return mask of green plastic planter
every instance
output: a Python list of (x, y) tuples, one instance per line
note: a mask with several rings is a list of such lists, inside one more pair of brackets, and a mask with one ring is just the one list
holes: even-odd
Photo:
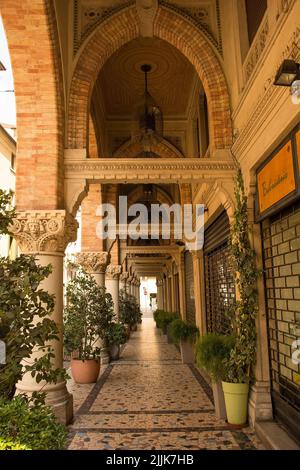
[(224, 394), (226, 409), (228, 423), (234, 425), (242, 425), (246, 424), (247, 420), (248, 403), (249, 389), (249, 384), (241, 384), (222, 382), (222, 386)]

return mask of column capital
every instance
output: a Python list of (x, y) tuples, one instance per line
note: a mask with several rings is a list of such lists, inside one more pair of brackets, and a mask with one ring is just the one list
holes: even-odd
[(73, 216), (64, 210), (51, 210), (43, 211), (34, 210), (30, 211), (18, 212), (9, 228), (10, 232), (15, 238), (22, 252), (27, 254), (48, 253), (59, 253), (63, 254), (68, 244), (76, 241), (77, 235), (78, 223)]
[(107, 266), (106, 273), (106, 278), (109, 279), (114, 280), (118, 280), (122, 270), (122, 266), (118, 265), (113, 265), (111, 264)]
[(158, 279), (156, 283), (156, 284), (158, 287), (163, 286), (163, 279)]
[(91, 274), (100, 273), (105, 273), (108, 262), (108, 252), (81, 252), (76, 255), (76, 259), (79, 265), (86, 271)]
[(129, 273), (127, 272), (123, 272), (120, 276), (120, 281), (125, 282), (127, 281), (129, 277)]

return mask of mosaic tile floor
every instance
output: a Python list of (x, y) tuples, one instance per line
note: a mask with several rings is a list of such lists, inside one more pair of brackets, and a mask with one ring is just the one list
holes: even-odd
[(69, 449), (86, 450), (144, 450), (196, 450), (201, 449), (217, 450), (264, 449), (253, 432), (248, 427), (241, 430), (233, 430), (224, 422), (215, 418), (211, 389), (195, 367), (181, 364), (180, 354), (174, 346), (167, 343), (166, 339), (149, 318), (145, 318), (138, 331), (132, 334), (122, 353), (120, 360), (102, 368), (101, 375), (96, 385), (77, 385), (70, 382), (70, 387), (74, 397), (75, 417), (73, 425), (69, 429)]

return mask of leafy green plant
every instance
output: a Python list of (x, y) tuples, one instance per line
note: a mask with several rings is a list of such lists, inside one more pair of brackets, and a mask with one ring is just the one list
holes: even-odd
[(11, 205), (12, 201), (12, 197), (11, 193), (6, 192), (0, 189), (0, 234), (9, 234), (9, 226), (15, 214), (15, 210)]
[(65, 427), (57, 422), (54, 414), (50, 407), (43, 406), (43, 404), (31, 406), (28, 400), (23, 396), (18, 396), (11, 400), (0, 398), (0, 450), (58, 450), (65, 449), (67, 433)]
[[(54, 307), (54, 297), (40, 288), (40, 283), (49, 276), (51, 270), (50, 266), (43, 267), (36, 264), (34, 257), (22, 255), (15, 260), (10, 260), (6, 258), (0, 258), (0, 339), (6, 344), (6, 363), (0, 365), (0, 396), (12, 398), (15, 392), (15, 384), (21, 379), (25, 371), (31, 374), (39, 384), (43, 381), (55, 383), (68, 377), (63, 369), (53, 369), (52, 361), (54, 354), (52, 348), (45, 345), (52, 340), (58, 340), (59, 331), (55, 322), (50, 318)], [(6, 207), (10, 200), (9, 196), (0, 191), (0, 215), (1, 219), (0, 232), (5, 232), (9, 226), (14, 212)], [(36, 358), (32, 359), (32, 352), (39, 352)]]
[(85, 360), (98, 358), (100, 354), (100, 350), (96, 345), (97, 341), (101, 338), (105, 339), (109, 326), (114, 318), (113, 304), (111, 295), (105, 292), (105, 288), (99, 287), (92, 276), (81, 269), (77, 269), (75, 276), (68, 284), (66, 294), (67, 304), (64, 314), (64, 345), (67, 353), (77, 352), (78, 359)]
[(195, 339), (199, 334), (199, 330), (197, 326), (192, 324), (188, 324), (182, 320), (180, 319), (175, 319), (169, 326), (169, 334), (175, 343), (177, 343), (182, 340), (183, 341), (188, 341), (193, 342)]
[(142, 314), (141, 313), (140, 308), (137, 302), (135, 297), (129, 294), (125, 290), (121, 290), (119, 296), (119, 318), (120, 322), (126, 325), (132, 326), (140, 322)]
[(230, 309), (231, 316), (233, 320), (234, 330), (236, 338), (235, 345), (231, 351), (230, 356), (225, 362), (227, 369), (227, 374), (226, 381), (234, 383), (249, 383), (253, 378), (253, 367), (256, 361), (256, 327), (255, 322), (258, 309), (257, 280), (261, 272), (256, 267), (256, 256), (254, 251), (251, 247), (249, 236), (248, 215), (247, 198), (245, 191), (243, 178), (241, 170), (239, 168), (235, 183), (235, 193), (236, 207), (234, 213), (234, 219), (231, 227), (230, 246), (230, 257), (232, 270), (234, 274), (239, 294), (237, 299)]
[(123, 344), (127, 341), (126, 340), (125, 328), (123, 324), (119, 323), (112, 322), (108, 327), (106, 335), (106, 337), (108, 345), (116, 344), (117, 345)]
[(224, 363), (224, 360), (228, 359), (231, 351), (235, 343), (235, 336), (225, 336), (213, 334), (209, 334), (202, 337), (199, 337), (195, 346), (196, 358), (196, 362), (199, 368), (203, 368), (215, 383), (226, 378), (226, 367)]

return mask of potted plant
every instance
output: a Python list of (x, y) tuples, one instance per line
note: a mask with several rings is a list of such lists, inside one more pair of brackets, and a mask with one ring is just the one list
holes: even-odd
[(230, 353), (229, 358), (224, 360), (226, 374), (222, 384), (225, 400), (228, 422), (235, 425), (244, 425), (247, 421), (249, 386), (254, 379), (253, 369), (256, 359), (256, 329), (255, 321), (258, 308), (257, 289), (256, 284), (260, 273), (256, 267), (255, 258), (255, 253), (250, 244), (249, 236), (248, 217), (247, 198), (245, 194), (244, 183), (241, 171), (239, 168), (235, 185), (235, 193), (236, 205), (233, 223), (231, 227), (230, 248), (231, 267), (234, 274), (239, 295), (237, 300), (230, 309), (235, 335), (235, 343)]
[(170, 325), (169, 329), (169, 333), (171, 337), (175, 343), (180, 344), (180, 347), (182, 362), (189, 364), (194, 363), (194, 350), (193, 346), (196, 339), (199, 334), (199, 331), (196, 325), (188, 324), (180, 319), (175, 319)]
[(106, 338), (109, 349), (109, 352), (111, 360), (117, 360), (119, 359), (120, 351), (120, 345), (125, 343), (126, 341), (125, 327), (121, 323), (111, 322), (109, 326), (106, 334)]
[(105, 337), (105, 331), (108, 321), (113, 319), (113, 310), (111, 296), (105, 293), (104, 289), (98, 286), (93, 277), (81, 269), (77, 269), (75, 277), (68, 284), (66, 293), (67, 303), (64, 314), (64, 345), (67, 353), (76, 355), (71, 360), (71, 372), (76, 383), (92, 383), (97, 381), (100, 369), (100, 349), (97, 345), (100, 339)]
[(222, 381), (226, 375), (224, 360), (229, 358), (230, 352), (234, 346), (235, 340), (234, 336), (225, 336), (213, 334), (209, 334), (198, 338), (195, 348), (195, 353), (197, 366), (205, 371), (210, 377), (212, 382), (212, 386), (216, 415), (220, 419), (226, 420), (227, 417), (225, 405), (224, 394), (222, 388)]
[(141, 319), (141, 314), (140, 309), (136, 300), (135, 297), (129, 294), (122, 290), (119, 297), (119, 319), (121, 323), (125, 325), (127, 337), (131, 336), (129, 332), (135, 330), (135, 327)]

